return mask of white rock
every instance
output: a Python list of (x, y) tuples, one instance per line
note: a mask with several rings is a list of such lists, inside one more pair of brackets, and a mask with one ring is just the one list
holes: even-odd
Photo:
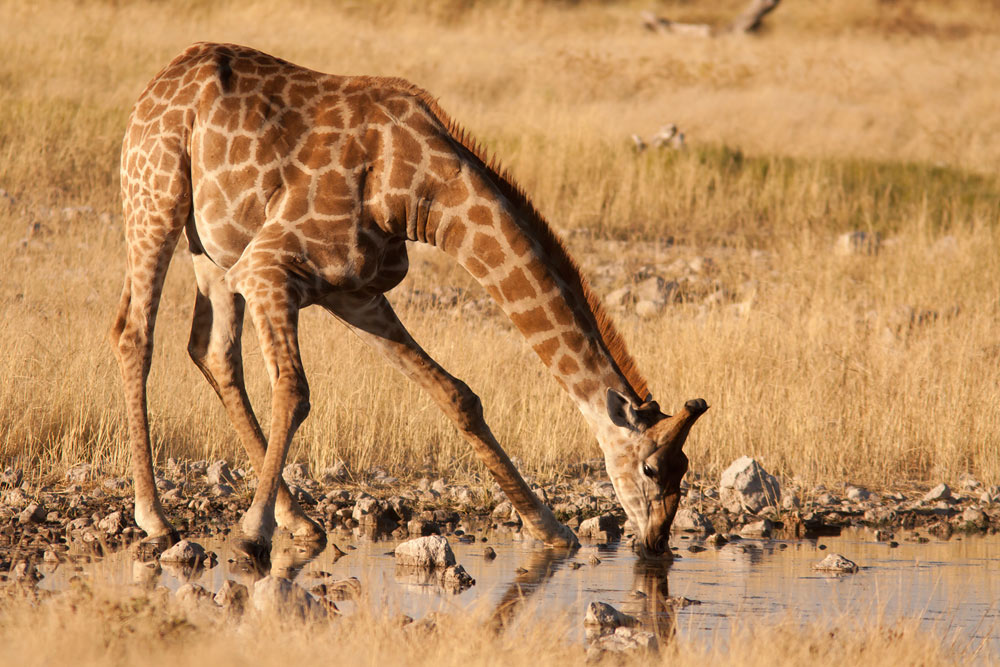
[(754, 459), (744, 456), (732, 463), (722, 474), (719, 487), (720, 491), (720, 500), (727, 509), (733, 512), (738, 512), (744, 509), (749, 512), (755, 513), (768, 506), (780, 505), (781, 496), (780, 485), (777, 479), (762, 469)]
[(675, 515), (671, 528), (675, 532), (691, 532), (707, 534), (711, 533), (714, 529), (712, 523), (703, 514), (691, 509), (679, 509)]
[(952, 497), (951, 491), (947, 484), (941, 483), (928, 492), (923, 498), (923, 502), (934, 502), (942, 500), (950, 500)]
[(283, 477), (286, 483), (297, 483), (301, 484), (311, 480), (308, 464), (299, 462), (286, 465), (283, 471)]
[(214, 485), (224, 484), (231, 486), (235, 484), (235, 480), (229, 467), (226, 461), (220, 460), (211, 464), (207, 470), (207, 476), (209, 484)]
[(616, 629), (622, 627), (633, 627), (639, 624), (636, 618), (621, 612), (609, 604), (602, 602), (596, 601), (589, 604), (584, 621), (585, 625), (598, 627), (602, 629)]
[(855, 573), (859, 569), (857, 565), (840, 554), (831, 553), (820, 562), (813, 565), (814, 570), (842, 573)]
[(439, 535), (432, 535), (409, 540), (398, 545), (395, 550), (396, 564), (405, 566), (430, 569), (439, 568), (447, 568), (456, 564), (454, 554), (446, 538)]
[(985, 514), (979, 509), (970, 506), (969, 508), (965, 509), (962, 515), (962, 520), (980, 527), (985, 526), (987, 522)]
[(867, 490), (861, 487), (849, 486), (846, 491), (847, 498), (853, 502), (863, 502), (867, 500), (871, 497), (871, 493)]
[(216, 605), (229, 612), (238, 615), (244, 612), (249, 596), (249, 591), (245, 585), (228, 579), (220, 588), (213, 599)]
[(189, 607), (198, 607), (204, 602), (208, 602), (212, 596), (203, 586), (195, 583), (186, 583), (178, 588), (175, 595), (178, 602), (183, 605)]
[(773, 528), (773, 523), (766, 518), (761, 520), (749, 523), (742, 527), (739, 533), (741, 537), (761, 537), (765, 538), (771, 535)]
[(165, 551), (159, 556), (159, 560), (164, 563), (175, 563), (191, 565), (196, 565), (202, 562), (206, 559), (206, 554), (203, 548), (200, 544), (184, 539)]
[(109, 535), (119, 535), (125, 528), (128, 524), (120, 511), (116, 511), (101, 519), (98, 523), (98, 528)]
[(476, 584), (475, 580), (467, 572), (462, 565), (454, 565), (449, 567), (443, 572), (441, 582), (442, 586), (449, 590), (458, 593)]
[(289, 580), (282, 577), (268, 576), (255, 583), (253, 594), (253, 606), (261, 614), (279, 616), (283, 618), (293, 618), (300, 621), (318, 619), (326, 616), (326, 611), (320, 603), (309, 593)]

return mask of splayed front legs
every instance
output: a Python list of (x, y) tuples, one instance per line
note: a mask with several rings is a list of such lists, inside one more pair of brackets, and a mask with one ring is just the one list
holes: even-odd
[(417, 344), (399, 320), (384, 296), (361, 298), (338, 295), (329, 298), (323, 305), (346, 323), (367, 343), (381, 352), (403, 373), (423, 387), (454, 422), (501, 487), (521, 516), (531, 534), (549, 546), (570, 547), (579, 543), (570, 529), (557, 521), (549, 508), (536, 497), (496, 440), (484, 419), (480, 399), (466, 384), (448, 373)]

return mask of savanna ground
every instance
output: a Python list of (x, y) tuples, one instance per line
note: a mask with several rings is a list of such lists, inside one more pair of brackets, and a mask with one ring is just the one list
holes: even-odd
[[(116, 171), (120, 139), (131, 103), (153, 73), (193, 40), (246, 43), (319, 71), (403, 76), (424, 87), (506, 165), (604, 292), (651, 273), (675, 280), (676, 260), (711, 259), (685, 298), (650, 318), (623, 311), (615, 319), (657, 398), (667, 411), (698, 395), (712, 406), (685, 446), (694, 472), (712, 478), (743, 453), (756, 457), (770, 471), (804, 486), (930, 484), (971, 473), (987, 485), (1000, 483), (1000, 336), (999, 175), (1000, 6), (989, 0), (784, 2), (756, 36), (709, 39), (670, 37), (644, 31), (637, 14), (648, 2), (306, 2), (284, 7), (262, 2), (79, 2), (2, 0), (0, 4), (0, 186), (8, 195), (0, 200), (0, 467), (19, 466), (40, 480), (82, 460), (123, 475), (129, 464), (118, 371), (105, 337), (125, 269)], [(584, 423), (513, 329), (488, 309), (462, 307), (484, 295), (459, 269), (418, 252), (410, 279), (390, 295), (413, 334), (443, 365), (480, 393), (497, 437), (536, 480), (550, 480), (599, 453)], [(434, 404), (323, 313), (304, 313), (302, 340), (314, 405), (289, 454), (318, 470), (341, 458), (355, 471), (378, 465), (405, 479), (420, 467), (475, 480), (483, 470)], [(97, 596), (65, 632), (63, 608), (21, 609), (0, 622), (4, 648), (30, 661), (73, 656), (81, 663), (181, 660), (235, 662), (243, 655), (292, 657), (280, 631), (203, 633), (186, 621)], [(149, 386), (155, 456), (246, 462), (220, 406), (185, 351), (195, 284), (180, 250), (165, 289)], [(508, 637), (476, 632), (474, 642), (447, 639), (419, 646), (385, 621), (360, 618), (312, 635), (296, 659), (348, 654), (366, 662), (574, 661), (580, 648), (551, 643), (552, 634)], [(786, 662), (866, 659), (898, 664), (956, 659), (906, 625), (848, 637), (795, 628), (758, 630), (746, 640)], [(652, 9), (671, 18), (724, 23), (743, 2), (654, 2)], [(244, 341), (251, 398), (266, 422), (269, 390), (252, 333)], [(686, 149), (634, 151), (629, 134), (649, 135), (671, 121), (688, 137)], [(879, 253), (834, 253), (837, 235), (856, 230), (882, 235)], [(413, 296), (443, 285), (459, 286), (457, 307), (434, 307)], [(700, 647), (683, 645), (661, 655), (674, 662), (704, 661)], [(711, 655), (713, 661), (747, 662), (754, 653)], [(356, 639), (364, 632), (385, 639), (382, 649)]]

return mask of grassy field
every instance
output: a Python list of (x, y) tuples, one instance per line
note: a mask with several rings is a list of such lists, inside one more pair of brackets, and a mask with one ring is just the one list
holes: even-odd
[[(972, 664), (973, 652), (964, 655), (913, 623), (882, 624), (876, 618), (859, 629), (857, 619), (842, 619), (830, 624), (802, 627), (791, 620), (773, 627), (747, 621), (726, 637), (717, 637), (713, 648), (681, 640), (664, 643), (658, 653), (605, 654), (604, 658), (588, 663), (583, 645), (564, 641), (574, 631), (560, 618), (545, 624), (520, 624), (500, 634), (492, 630), (488, 613), (438, 615), (436, 627), (402, 626), (390, 612), (362, 613), (305, 625), (252, 614), (240, 623), (217, 611), (181, 605), (166, 596), (81, 588), (50, 604), (33, 606), (18, 601), (0, 623), (0, 659), (27, 667), (35, 665), (72, 664), (81, 667), (115, 665), (244, 665), (250, 662), (270, 664), (324, 664), (333, 659), (353, 664), (462, 666), (467, 664), (528, 665), (606, 664), (611, 665), (692, 665), (855, 664), (871, 662), (887, 666)], [(990, 656), (979, 654), (980, 663), (986, 664)]]
[[(1000, 484), (1000, 228), (1000, 116), (995, 113), (1000, 80), (1000, 16), (994, 1), (782, 3), (760, 35), (709, 40), (660, 36), (643, 30), (637, 13), (649, 3), (498, 3), (307, 2), (279, 10), (264, 2), (0, 2), (0, 187), (10, 195), (0, 201), (0, 462), (44, 474), (83, 459), (123, 474), (129, 461), (117, 370), (105, 337), (118, 296), (124, 264), (117, 176), (118, 147), (130, 105), (150, 76), (193, 40), (246, 43), (320, 71), (401, 75), (427, 88), (506, 165), (588, 269), (621, 263), (620, 285), (642, 268), (707, 256), (713, 261), (708, 294), (679, 303), (651, 320), (624, 313), (616, 318), (655, 395), (667, 410), (700, 395), (712, 406), (686, 447), (696, 473), (714, 476), (740, 454), (756, 455), (768, 469), (808, 485), (935, 483), (970, 471), (985, 483)], [(599, 452), (582, 419), (506, 321), (491, 314), (422, 306), (405, 298), (409, 290), (456, 284), (468, 300), (483, 294), (459, 269), (419, 253), (411, 278), (391, 296), (416, 337), (443, 365), (479, 391), (498, 438), (535, 478), (549, 479)], [(302, 339), (314, 406), (289, 455), (320, 468), (341, 457), (356, 471), (377, 464), (404, 475), (425, 464), (452, 475), (481, 473), (469, 450), (433, 404), (321, 312), (304, 314)], [(161, 309), (149, 390), (156, 456), (243, 459), (221, 407), (185, 353), (195, 286), (183, 251), (176, 256)], [(672, 18), (724, 22), (743, 2), (659, 2), (654, 9)], [(669, 121), (688, 135), (684, 151), (635, 153), (628, 135), (649, 135)], [(252, 333), (245, 342), (251, 399), (266, 422), (269, 392)], [(855, 230), (883, 235), (880, 253), (839, 256), (832, 249), (838, 234)]]

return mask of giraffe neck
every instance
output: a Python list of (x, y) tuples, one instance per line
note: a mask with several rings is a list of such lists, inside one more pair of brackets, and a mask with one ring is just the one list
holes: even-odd
[[(611, 427), (607, 407), (607, 391), (610, 387), (641, 403), (646, 389), (616, 332), (558, 238), (524, 198), (500, 176), (481, 168), (465, 170), (466, 185), (472, 194), (458, 210), (444, 212), (433, 239), (477, 279), (517, 327), (563, 389), (570, 395), (602, 443), (603, 431)], [(514, 191), (504, 193), (505, 185)]]

